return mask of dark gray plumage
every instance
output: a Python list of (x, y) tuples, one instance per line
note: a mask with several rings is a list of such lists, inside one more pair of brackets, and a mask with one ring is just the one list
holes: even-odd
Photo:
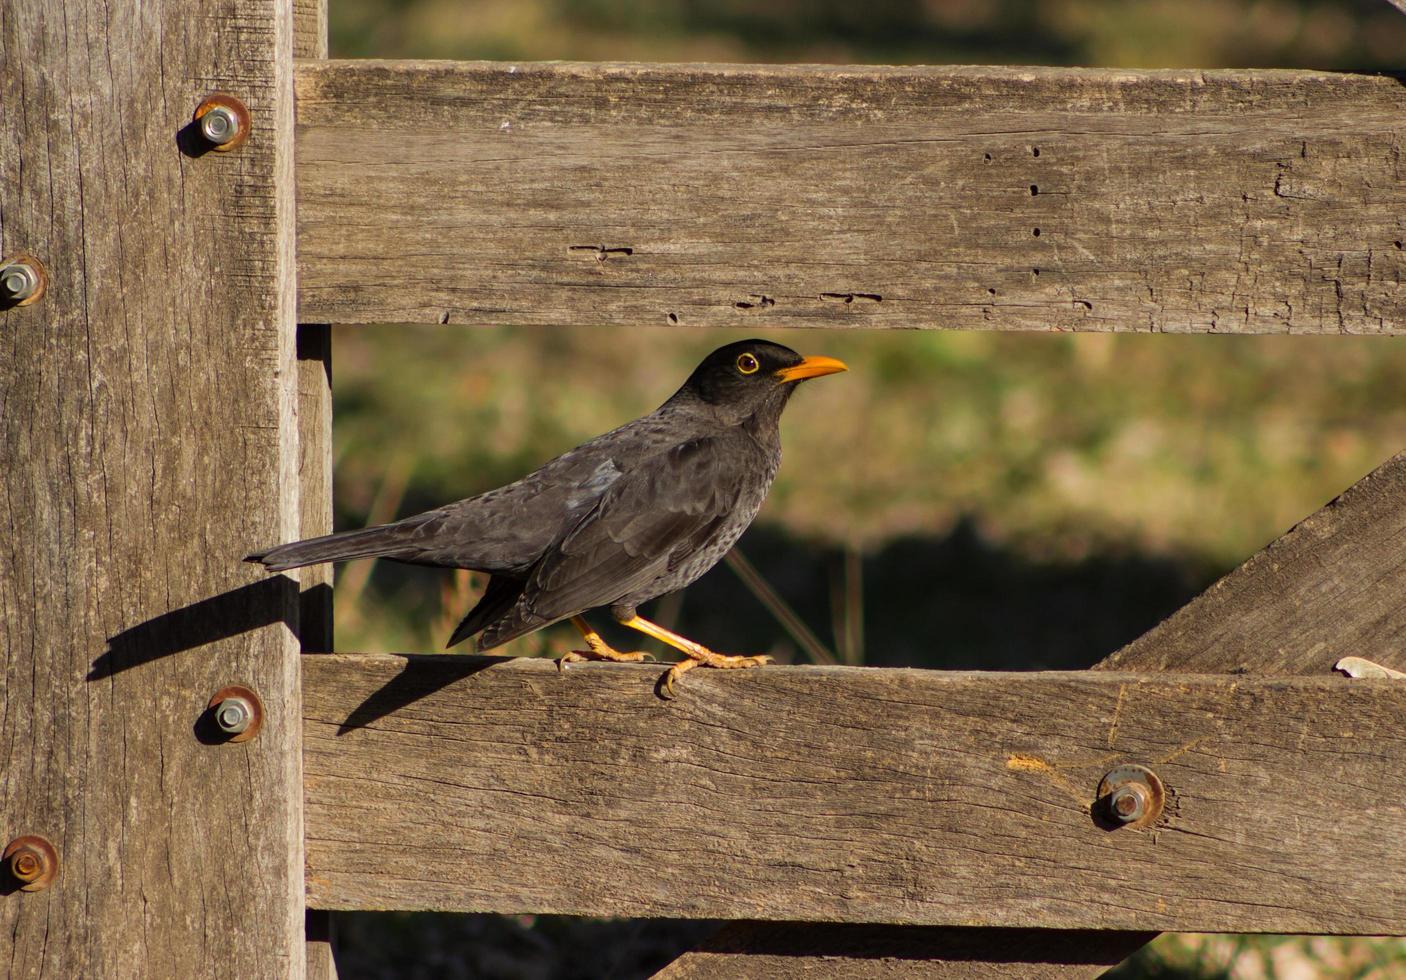
[(781, 462), (778, 420), (798, 381), (846, 369), (830, 358), (804, 358), (787, 347), (758, 339), (727, 345), (710, 354), (671, 398), (653, 412), (564, 453), (515, 483), (390, 524), (286, 544), (247, 557), (275, 572), (321, 562), (376, 556), (409, 563), (475, 570), (491, 575), (486, 592), (450, 637), (450, 647), (477, 633), (484, 650), (590, 609), (607, 606), (621, 623), (634, 618), (637, 605), (690, 584), (719, 561), (757, 515)]

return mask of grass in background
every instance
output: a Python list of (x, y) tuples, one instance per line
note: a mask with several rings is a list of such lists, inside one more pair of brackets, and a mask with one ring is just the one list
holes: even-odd
[(1110, 65), (1124, 67), (1235, 67), (1398, 68), (1406, 45), (1406, 22), (1382, 0), (1141, 0), (869, 0), (587, 0), (331, 0), (331, 51), (336, 57), (375, 57), (827, 63)]
[(1107, 975), (1108, 980), (1393, 980), (1403, 975), (1403, 966), (1406, 962), (1406, 940), (1396, 938), (1371, 940), (1327, 937), (1218, 936), (1167, 934), (1160, 937)]

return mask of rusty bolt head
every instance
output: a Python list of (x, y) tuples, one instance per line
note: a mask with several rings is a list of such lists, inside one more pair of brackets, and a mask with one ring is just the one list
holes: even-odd
[(1109, 797), (1109, 807), (1113, 817), (1121, 823), (1130, 824), (1142, 820), (1146, 815), (1150, 800), (1150, 792), (1143, 783), (1128, 783), (1115, 790)]
[(11, 856), (11, 865), (14, 876), (23, 882), (28, 883), (35, 881), (40, 875), (42, 871), (42, 861), (38, 854), (31, 850), (24, 849)]
[(225, 93), (216, 92), (207, 97), (195, 111), (194, 120), (201, 135), (216, 151), (228, 151), (237, 148), (246, 140), (250, 129), (250, 116), (248, 108), (238, 99)]
[(57, 852), (46, 839), (31, 834), (14, 839), (4, 850), (3, 859), (10, 874), (19, 884), (20, 890), (32, 892), (46, 889), (57, 876), (59, 864)]
[(18, 303), (28, 299), (35, 295), (39, 289), (41, 280), (38, 270), (26, 262), (15, 262), (0, 268), (0, 294), (7, 302)]
[(253, 738), (261, 727), (263, 713), (261, 701), (252, 690), (239, 686), (230, 686), (220, 690), (211, 698), (207, 706), (220, 733), (228, 737), (228, 742), (244, 742)]
[(1145, 828), (1155, 823), (1162, 813), (1166, 792), (1160, 778), (1151, 770), (1141, 765), (1129, 764), (1112, 769), (1103, 778), (1098, 788), (1098, 799), (1105, 810), (1102, 818), (1111, 821), (1112, 826), (1123, 826), (1133, 828)]

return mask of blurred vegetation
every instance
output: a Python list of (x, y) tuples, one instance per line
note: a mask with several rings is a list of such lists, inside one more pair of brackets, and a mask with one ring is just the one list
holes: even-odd
[(525, 60), (786, 62), (809, 63), (1108, 65), (1126, 67), (1249, 67), (1400, 68), (1406, 33), (1399, 14), (1378, 0), (975, 0), (659, 0), (331, 0), (331, 40), (333, 56)]
[(1371, 940), (1331, 937), (1221, 936), (1165, 934), (1105, 976), (1109, 980), (1393, 980), (1406, 973), (1406, 939)]
[[(777, 595), (840, 661), (944, 667), (1083, 667), (1113, 651), (1402, 447), (1406, 347), (1387, 339), (815, 332), (772, 331), (779, 342), (848, 360), (852, 373), (806, 386), (782, 422), (787, 458), (766, 509), (740, 547)], [(1406, 19), (1381, 0), (990, 0), (767, 0), (330, 0), (332, 56), (580, 60), (1078, 64), (1147, 67), (1401, 68)], [(624, 330), (561, 328), (338, 328), (334, 347), (337, 527), (390, 519), (503, 484), (586, 438), (655, 407), (707, 351), (742, 334), (647, 327)], [(641, 977), (702, 936), (707, 924), (599, 922), (551, 917), (340, 915), (342, 977)], [(1164, 936), (1118, 970), (1118, 978), (1382, 977), (1406, 975), (1406, 951), (1400, 941)], [(358, 562), (338, 570), (337, 645), (339, 649), (436, 650), (473, 596), (476, 583), (441, 572)], [(797, 642), (734, 573), (721, 566), (683, 594), (662, 600), (654, 615), (722, 649), (807, 659)], [(560, 654), (574, 637), (551, 629), (505, 652)]]

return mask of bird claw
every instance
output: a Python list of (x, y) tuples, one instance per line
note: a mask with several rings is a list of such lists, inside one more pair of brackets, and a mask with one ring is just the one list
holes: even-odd
[(556, 661), (559, 672), (564, 672), (566, 664), (585, 661), (597, 661), (633, 663), (656, 660), (653, 655), (644, 651), (621, 652), (607, 646), (598, 649), (578, 650), (569, 651)]
[(739, 656), (718, 654), (709, 652), (704, 656), (696, 656), (691, 654), (685, 659), (675, 663), (661, 678), (656, 687), (657, 695), (666, 700), (674, 700), (677, 696), (673, 683), (683, 674), (697, 667), (708, 667), (716, 669), (742, 669), (760, 667), (772, 662), (773, 658), (769, 655)]

